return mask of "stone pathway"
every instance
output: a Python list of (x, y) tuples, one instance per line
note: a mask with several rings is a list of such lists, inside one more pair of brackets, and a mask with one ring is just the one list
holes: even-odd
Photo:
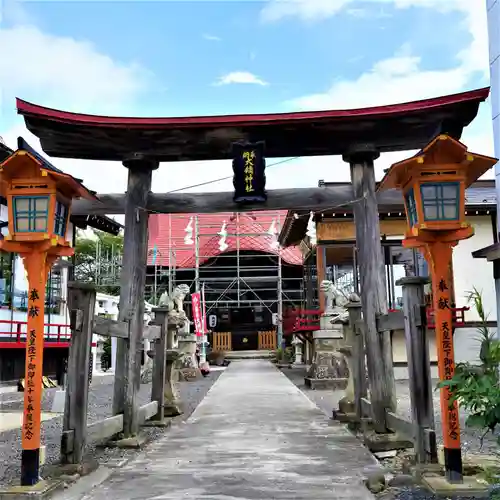
[[(222, 500), (325, 500), (369, 500), (374, 498), (363, 486), (363, 477), (380, 469), (377, 462), (353, 435), (340, 424), (333, 422), (291, 382), (269, 362), (264, 360), (234, 361), (220, 377), (187, 422), (171, 431), (134, 460), (115, 472), (106, 481), (78, 498), (97, 500), (161, 500), (201, 499)], [(65, 498), (75, 498), (68, 489)]]

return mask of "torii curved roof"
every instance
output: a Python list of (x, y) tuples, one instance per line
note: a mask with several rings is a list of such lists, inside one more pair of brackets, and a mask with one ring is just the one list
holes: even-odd
[[(198, 216), (200, 266), (210, 259), (225, 253), (235, 252), (239, 243), (240, 252), (247, 250), (277, 255), (277, 250), (271, 248), (272, 238), (267, 232), (273, 220), (277, 221), (279, 216), (284, 223), (287, 213), (286, 211), (270, 211), (239, 213), (239, 225), (232, 212), (209, 214), (170, 214), (151, 214), (149, 220), (148, 265), (153, 265), (153, 250), (155, 246), (157, 251), (156, 266), (169, 266), (169, 246), (175, 254), (172, 259), (172, 266), (179, 268), (195, 268), (195, 246), (184, 244), (185, 230), (191, 216)], [(287, 264), (302, 265), (302, 256), (298, 247), (290, 247), (281, 250), (281, 257)], [(228, 236), (226, 240), (228, 247), (223, 253), (219, 249), (220, 236), (216, 235), (221, 229), (224, 219), (227, 223)], [(194, 237), (194, 223), (193, 225), (193, 239)]]
[(480, 103), (488, 97), (489, 87), (468, 92), (400, 104), (356, 109), (264, 114), (155, 118), (95, 116), (52, 109), (17, 99), (17, 112), (24, 116), (27, 128), (40, 139), (43, 150), (51, 156), (84, 159), (121, 161), (132, 153), (150, 154), (161, 162), (201, 160), (231, 159), (231, 144), (238, 141), (266, 141), (266, 157), (293, 157), (343, 154), (350, 145), (370, 142), (382, 152), (419, 149), (439, 133), (447, 133), (459, 140), (463, 129), (475, 118)]

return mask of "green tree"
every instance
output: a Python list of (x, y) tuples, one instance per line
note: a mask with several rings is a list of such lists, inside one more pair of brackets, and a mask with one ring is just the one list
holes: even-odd
[(86, 282), (95, 284), (99, 292), (118, 296), (120, 288), (119, 284), (123, 251), (123, 235), (116, 236), (100, 231), (94, 230), (94, 237), (81, 237), (77, 234), (75, 253), (75, 279), (78, 281)]

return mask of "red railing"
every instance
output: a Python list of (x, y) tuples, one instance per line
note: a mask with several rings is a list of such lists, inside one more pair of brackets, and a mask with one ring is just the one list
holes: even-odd
[(290, 335), (296, 333), (304, 333), (316, 331), (320, 329), (320, 317), (323, 311), (319, 310), (300, 310), (290, 311), (283, 317), (283, 333), (286, 335)]
[[(320, 317), (323, 311), (319, 310), (300, 310), (290, 311), (286, 312), (283, 318), (283, 331), (284, 335), (291, 335), (297, 333), (313, 332), (320, 329)], [(465, 326), (465, 312), (470, 310), (469, 306), (459, 308), (451, 308), (453, 320), (453, 327)], [(435, 328), (434, 319), (434, 312), (432, 308), (427, 305), (426, 312), (427, 328)], [(390, 309), (389, 312), (398, 311), (395, 309)]]
[[(451, 308), (452, 314), (452, 321), (453, 327), (457, 327), (464, 326), (465, 322), (465, 312), (471, 309), (468, 307), (462, 307), (460, 308)], [(434, 315), (434, 309), (428, 306), (426, 309), (426, 319), (428, 328), (435, 328)]]
[[(26, 344), (27, 325), (27, 321), (9, 320), (0, 320), (0, 348), (24, 348)], [(66, 324), (45, 324), (45, 330), (44, 337), (46, 347), (65, 347), (69, 346), (71, 335), (70, 325)]]

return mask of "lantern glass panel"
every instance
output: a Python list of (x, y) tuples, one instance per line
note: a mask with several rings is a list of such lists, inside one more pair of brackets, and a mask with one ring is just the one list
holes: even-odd
[(47, 230), (49, 200), (49, 196), (15, 196), (13, 199), (13, 207), (15, 226), (15, 232), (46, 232)]
[(410, 226), (414, 226), (417, 222), (417, 212), (414, 194), (414, 192), (412, 188), (406, 195), (405, 200), (406, 198), (406, 203), (408, 219), (410, 224)]
[(62, 202), (56, 201), (56, 211), (54, 219), (54, 234), (64, 237), (66, 233), (67, 217), (68, 213), (68, 209)]
[(427, 183), (421, 185), (421, 196), (423, 205), (424, 219), (427, 221), (454, 220), (459, 220), (460, 184), (457, 182), (444, 182), (442, 183)]

